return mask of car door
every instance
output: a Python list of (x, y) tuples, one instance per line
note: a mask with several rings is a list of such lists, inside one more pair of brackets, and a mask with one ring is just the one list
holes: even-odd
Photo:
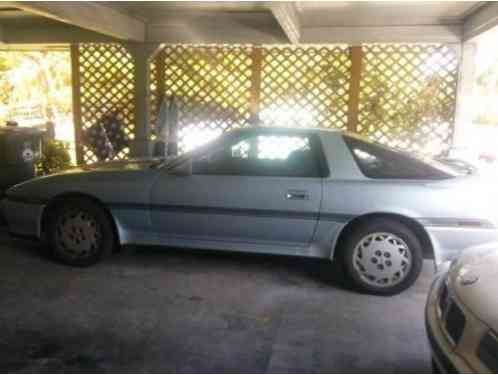
[(197, 155), (191, 160), (193, 173), (187, 176), (175, 176), (164, 169), (151, 190), (151, 216), (154, 230), (161, 235), (192, 239), (289, 245), (297, 246), (307, 244), (312, 238), (317, 221), (321, 199), (323, 166), (318, 153), (319, 140), (316, 135), (300, 132), (261, 132), (255, 131), (244, 131), (237, 137), (230, 137), (217, 148)]

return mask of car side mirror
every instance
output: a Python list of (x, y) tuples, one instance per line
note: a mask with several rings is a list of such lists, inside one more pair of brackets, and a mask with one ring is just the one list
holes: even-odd
[(172, 167), (169, 171), (170, 175), (181, 176), (188, 176), (192, 175), (192, 160), (190, 157), (189, 159), (179, 164)]

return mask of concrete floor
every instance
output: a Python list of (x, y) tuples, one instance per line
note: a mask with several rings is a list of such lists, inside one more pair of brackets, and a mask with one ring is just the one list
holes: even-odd
[(93, 268), (76, 269), (54, 263), (40, 255), (35, 244), (11, 239), (0, 229), (0, 368), (0, 372), (249, 372), (323, 372), (430, 373), (430, 356), (424, 328), (423, 309), (432, 274), (432, 264), (427, 260), (422, 275), (416, 285), (402, 295), (386, 298), (358, 294), (347, 289), (338, 270), (324, 262), (304, 259), (217, 253), (207, 255), (200, 251), (147, 248), (129, 248)]

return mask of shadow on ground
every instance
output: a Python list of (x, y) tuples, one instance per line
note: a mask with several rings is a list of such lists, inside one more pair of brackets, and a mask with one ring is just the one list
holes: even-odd
[(401, 295), (388, 298), (356, 294), (345, 282), (339, 267), (317, 260), (283, 257), (140, 247), (130, 247), (92, 268), (72, 268), (55, 263), (40, 255), (38, 246), (30, 242), (10, 239), (4, 232), (0, 237), (0, 327), (3, 333), (0, 338), (0, 372), (205, 372), (209, 373), (222, 372), (341, 372), (418, 373), (430, 372), (430, 357), (424, 331), (423, 312), (425, 298), (432, 276), (431, 263), (425, 263), (423, 274), (414, 287)]

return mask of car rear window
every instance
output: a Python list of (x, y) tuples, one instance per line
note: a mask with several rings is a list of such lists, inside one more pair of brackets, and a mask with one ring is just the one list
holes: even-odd
[(457, 175), (448, 168), (445, 168), (441, 165), (437, 165), (435, 161), (433, 162), (424, 161), (402, 152), (377, 144), (348, 136), (343, 137), (352, 154), (360, 170), (366, 177), (376, 179), (412, 179), (435, 180), (451, 178)]

